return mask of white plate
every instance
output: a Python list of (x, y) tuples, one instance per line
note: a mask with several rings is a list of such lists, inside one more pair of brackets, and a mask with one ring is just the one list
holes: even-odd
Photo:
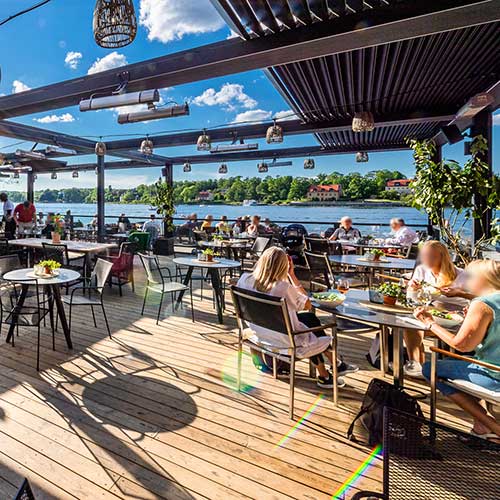
[(434, 321), (439, 325), (445, 328), (452, 328), (458, 326), (463, 322), (463, 318), (461, 315), (454, 313), (450, 313), (453, 319), (447, 319), (435, 316), (432, 316)]
[[(319, 304), (330, 307), (335, 307), (341, 304), (345, 301), (346, 298), (347, 297), (339, 292), (336, 292), (336, 298), (333, 300), (323, 300), (314, 296), (316, 293), (311, 295), (311, 299)], [(316, 292), (319, 294), (323, 294), (334, 293), (333, 291), (331, 292)]]

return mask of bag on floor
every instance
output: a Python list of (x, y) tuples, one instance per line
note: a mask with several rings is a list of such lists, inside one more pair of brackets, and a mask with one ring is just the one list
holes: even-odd
[[(256, 368), (264, 373), (273, 373), (273, 360), (272, 356), (270, 356), (257, 350), (250, 348), (253, 363)], [(281, 360), (276, 359), (276, 366), (277, 374), (289, 374), (290, 371), (289, 364)]]
[[(383, 416), (385, 407), (392, 408), (411, 415), (423, 418), (423, 413), (417, 400), (402, 389), (397, 387), (392, 384), (380, 379), (375, 378), (370, 383), (364, 396), (360, 410), (352, 422), (347, 432), (347, 438), (355, 441), (353, 434), (354, 423), (359, 419), (363, 426), (367, 431), (369, 435), (369, 446), (375, 446), (382, 443), (383, 437)], [(401, 449), (405, 449), (404, 444), (407, 440), (413, 439), (414, 442), (422, 439), (420, 425), (415, 421), (414, 428), (406, 428), (401, 434)]]

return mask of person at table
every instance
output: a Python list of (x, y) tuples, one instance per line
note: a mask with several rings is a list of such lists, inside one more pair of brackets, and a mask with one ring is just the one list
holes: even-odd
[(272, 222), (267, 216), (264, 220), (263, 227), (265, 232), (269, 234), (278, 233), (280, 232), (280, 228), (277, 224)]
[(388, 245), (394, 245), (406, 247), (410, 246), (413, 243), (417, 243), (419, 239), (418, 234), (406, 225), (404, 219), (400, 218), (393, 218), (390, 222), (390, 226), (394, 236), (385, 239), (385, 243)]
[(230, 225), (229, 227), (228, 219), (226, 215), (222, 215), (220, 220), (216, 225), (216, 229), (218, 233), (229, 235), (231, 230)]
[(51, 238), (51, 234), (54, 230), (54, 221), (55, 213), (53, 212), (49, 212), (46, 217), (45, 224), (41, 232), (41, 235), (48, 238)]
[(130, 221), (128, 217), (127, 217), (125, 213), (121, 213), (117, 221), (117, 223), (119, 231), (125, 233), (130, 230), (132, 226)]
[(31, 234), (36, 223), (36, 209), (33, 203), (26, 199), (24, 202), (17, 205), (14, 210), (14, 219), (17, 225), (19, 235)]
[(242, 218), (243, 217), (237, 217), (232, 227), (232, 229), (233, 235), (237, 236), (238, 235), (245, 232), (246, 226)]
[[(312, 305), (306, 292), (295, 274), (293, 262), (283, 249), (276, 247), (272, 247), (263, 252), (252, 273), (244, 273), (238, 281), (237, 286), (244, 289), (268, 294), (275, 297), (285, 298), (290, 315), (291, 325), (294, 330), (301, 330), (322, 325), (320, 321), (312, 311)], [(323, 360), (323, 354), (332, 362), (332, 354), (330, 348), (330, 337), (322, 331), (299, 334), (294, 337), (297, 348), (297, 358), (310, 358), (318, 371), (317, 385), (322, 388), (333, 388), (333, 378), (331, 373), (326, 367)], [(275, 345), (287, 345), (289, 341), (285, 334), (266, 329), (255, 325), (249, 325), (254, 333), (254, 341), (261, 343)], [(355, 365), (348, 364), (343, 361), (338, 361), (338, 384), (340, 388), (346, 385), (341, 375), (357, 372), (359, 368)]]
[(14, 239), (15, 237), (17, 226), (16, 222), (11, 210), (9, 208), (5, 214), (2, 219), (5, 236), (6, 240)]
[(12, 217), (14, 211), (14, 207), (15, 208), (13, 203), (9, 200), (7, 195), (5, 192), (1, 192), (3, 193), (0, 193), (0, 201), (2, 204), (2, 211), (3, 209), (2, 215), (4, 218), (7, 214), (7, 211), (11, 210), (10, 211)]
[(252, 218), (251, 223), (247, 228), (247, 232), (248, 236), (252, 237), (256, 237), (262, 234), (266, 233), (264, 226), (261, 223), (261, 217), (258, 215), (254, 215)]
[[(463, 322), (458, 332), (451, 332), (436, 323), (430, 313), (424, 308), (419, 308), (414, 312), (415, 317), (427, 325), (430, 332), (452, 348), (464, 352), (474, 351), (474, 358), (500, 367), (500, 262), (492, 260), (477, 260), (468, 265), (466, 269), (466, 288), (477, 296), (470, 304)], [(437, 387), (443, 395), (447, 396), (470, 415), (473, 419), (473, 427), (471, 433), (500, 443), (500, 422), (495, 416), (489, 415), (476, 398), (447, 385), (446, 379), (458, 379), (467, 381), (500, 395), (500, 371), (495, 371), (467, 361), (448, 358), (437, 360)], [(423, 364), (423, 376), (430, 381), (431, 371), (430, 362)]]
[[(415, 269), (412, 277), (408, 284), (408, 296), (417, 299), (420, 291), (423, 287), (428, 288), (430, 292), (434, 292), (438, 294), (433, 296), (434, 302), (438, 302), (443, 309), (462, 310), (474, 296), (465, 290), (465, 272), (453, 264), (447, 247), (439, 241), (426, 241), (419, 252), (419, 259), (420, 263)], [(423, 343), (424, 335), (423, 331), (408, 330), (403, 333), (409, 359), (404, 366), (404, 373), (409, 376), (422, 378), (422, 364), (425, 359), (425, 355)]]
[(211, 230), (213, 221), (213, 217), (211, 214), (207, 214), (205, 218), (201, 225), (201, 230), (209, 232)]
[(38, 211), (37, 222), (36, 220), (37, 225), (41, 225), (40, 226), (45, 224), (44, 218), (44, 214), (41, 210), (39, 213)]
[(353, 227), (352, 219), (348, 216), (345, 216), (340, 219), (340, 225), (333, 233), (328, 239), (333, 241), (340, 240), (345, 240), (345, 241), (357, 239), (361, 237), (361, 233), (357, 228)]

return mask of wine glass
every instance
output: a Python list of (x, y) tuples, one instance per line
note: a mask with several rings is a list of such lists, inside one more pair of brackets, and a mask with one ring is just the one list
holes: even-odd
[(341, 293), (345, 294), (348, 292), (350, 285), (349, 280), (345, 278), (340, 278), (337, 283), (337, 288)]
[(432, 296), (431, 291), (424, 287), (421, 287), (417, 294), (417, 298), (418, 302), (422, 305), (424, 305), (427, 307), (431, 304), (432, 300)]

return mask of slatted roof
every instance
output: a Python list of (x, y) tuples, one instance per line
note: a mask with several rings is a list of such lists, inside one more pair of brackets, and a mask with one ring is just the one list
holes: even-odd
[[(356, 50), (267, 69), (267, 74), (296, 113), (307, 122), (350, 118), (357, 111), (366, 110), (372, 112), (376, 118), (387, 113), (416, 113), (424, 109), (460, 109), (472, 96), (487, 89), (500, 79), (500, 22), (492, 23)], [(336, 16), (348, 16), (363, 9), (389, 9), (395, 4), (412, 4), (409, 0), (391, 1), (269, 0), (212, 0), (226, 12), (226, 18), (243, 38), (265, 37), (275, 31), (293, 29), (301, 25), (321, 22)], [(406, 137), (420, 138), (433, 137), (439, 130), (441, 122), (430, 121), (425, 124), (375, 128), (374, 132), (361, 134), (348, 131), (315, 134), (318, 140), (325, 147), (333, 148), (349, 144), (367, 148), (372, 145), (388, 145), (403, 144)]]

